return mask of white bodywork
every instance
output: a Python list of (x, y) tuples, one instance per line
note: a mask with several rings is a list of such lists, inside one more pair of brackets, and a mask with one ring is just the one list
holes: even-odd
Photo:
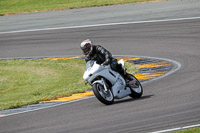
[[(109, 81), (110, 82), (112, 86), (111, 90), (113, 94), (114, 98), (115, 98), (119, 99), (127, 96), (132, 93), (129, 87), (126, 87), (126, 83), (124, 79), (119, 73), (112, 70), (110, 66), (111, 65), (105, 66), (100, 65), (95, 62), (93, 62), (92, 65), (90, 65), (88, 64), (89, 67), (86, 67), (86, 68), (85, 72), (83, 76), (84, 80), (85, 80), (91, 85), (92, 85), (98, 82), (99, 83), (103, 85), (106, 91), (107, 88), (105, 83), (105, 79)], [(121, 59), (118, 63), (122, 64), (123, 68), (124, 66), (124, 61), (122, 60)], [(88, 63), (90, 63), (89, 61)]]

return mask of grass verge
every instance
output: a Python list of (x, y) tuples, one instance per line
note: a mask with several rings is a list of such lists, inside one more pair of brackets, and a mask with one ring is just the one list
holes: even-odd
[(132, 3), (141, 2), (156, 1), (154, 0), (0, 0), (0, 16), (11, 14), (13, 14), (29, 12), (45, 11), (54, 10), (66, 9), (79, 8), (88, 7), (99, 6), (112, 5), (119, 4)]
[[(38, 103), (41, 101), (45, 101), (55, 99), (60, 97), (69, 96), (75, 93), (81, 93), (92, 88), (88, 85), (86, 86), (82, 77), (85, 67), (85, 61), (80, 59), (60, 60), (55, 61), (53, 60), (41, 60), (43, 59), (35, 60), (19, 60), (13, 59), (15, 60), (0, 60), (0, 110), (15, 108), (25, 105), (33, 104)], [(138, 70), (133, 64), (126, 63), (129, 72), (134, 73)]]
[(194, 128), (182, 130), (174, 132), (172, 133), (200, 133), (200, 127), (196, 128)]

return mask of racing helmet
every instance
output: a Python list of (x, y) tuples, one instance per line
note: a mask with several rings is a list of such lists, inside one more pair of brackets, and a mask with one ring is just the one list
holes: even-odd
[(92, 53), (93, 47), (93, 45), (90, 39), (86, 39), (88, 40), (84, 40), (81, 44), (80, 47), (82, 50), (84, 54), (84, 55), (88, 55)]

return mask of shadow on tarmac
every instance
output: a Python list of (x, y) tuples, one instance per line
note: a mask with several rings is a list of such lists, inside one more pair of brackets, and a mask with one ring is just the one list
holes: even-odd
[(142, 100), (152, 98), (150, 97), (154, 96), (154, 94), (150, 95), (147, 95), (143, 96), (140, 98), (135, 98), (137, 99), (130, 98), (122, 100), (118, 100), (113, 103), (115, 104), (119, 104), (123, 103), (130, 102), (138, 100)]

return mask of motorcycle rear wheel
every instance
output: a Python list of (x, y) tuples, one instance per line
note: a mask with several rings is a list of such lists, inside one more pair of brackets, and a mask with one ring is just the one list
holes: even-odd
[[(143, 88), (141, 84), (138, 79), (134, 76), (130, 74), (128, 75), (133, 78), (131, 79), (133, 80), (137, 83), (132, 86), (131, 85), (127, 86), (130, 87), (131, 91), (132, 92), (129, 96), (133, 98), (140, 98), (142, 96), (143, 92)], [(129, 82), (131, 82), (130, 80)]]
[(99, 83), (95, 83), (92, 87), (94, 93), (97, 99), (104, 104), (109, 105), (114, 103), (114, 97), (111, 90), (109, 89), (106, 91), (105, 92), (104, 86)]

